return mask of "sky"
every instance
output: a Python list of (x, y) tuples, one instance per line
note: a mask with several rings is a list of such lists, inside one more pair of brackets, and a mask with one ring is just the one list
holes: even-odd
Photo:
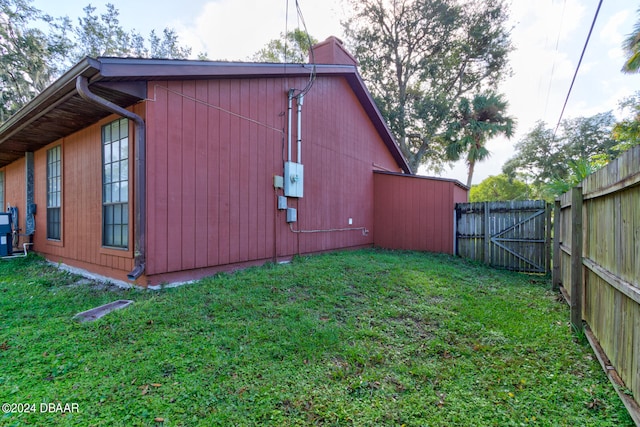
[[(512, 39), (515, 49), (510, 56), (511, 74), (499, 88), (509, 102), (509, 112), (517, 121), (516, 133), (510, 140), (498, 138), (486, 144), (492, 156), (486, 161), (476, 165), (473, 182), (477, 184), (487, 177), (501, 173), (502, 166), (514, 153), (514, 146), (540, 119), (554, 128), (558, 120), (598, 5), (599, 0), (510, 0)], [(194, 57), (201, 51), (214, 60), (247, 60), (267, 43), (286, 31), (301, 26), (296, 14), (294, 0), (134, 0), (109, 0), (120, 11), (120, 22), (125, 29), (135, 29), (146, 37), (152, 29), (160, 31), (166, 27), (175, 29), (182, 44), (192, 47)], [(622, 43), (640, 17), (637, 12), (640, 6), (637, 0), (609, 0), (603, 2), (564, 114), (563, 118), (584, 117), (611, 110), (616, 114), (619, 100), (640, 90), (640, 74), (631, 75), (620, 72), (624, 59)], [(320, 41), (331, 35), (343, 37), (341, 22), (347, 10), (340, 0), (298, 0), (309, 33)], [(32, 5), (53, 16), (67, 16), (77, 22), (89, 0), (34, 0)], [(446, 169), (440, 176), (466, 182), (466, 166), (462, 160), (451, 169)], [(105, 11), (104, 3), (92, 1), (99, 14)]]

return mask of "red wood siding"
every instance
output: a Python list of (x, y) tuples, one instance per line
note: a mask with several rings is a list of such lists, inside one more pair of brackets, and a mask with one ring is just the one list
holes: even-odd
[(421, 177), (383, 173), (374, 173), (375, 189), (375, 233), (374, 242), (376, 246), (391, 249), (401, 249), (448, 253), (453, 254), (454, 211), (455, 203), (467, 201), (467, 189), (454, 181)]
[(5, 172), (5, 195), (4, 206), (0, 207), (1, 212), (6, 212), (7, 204), (18, 207), (19, 213), (19, 225), (24, 231), (26, 219), (26, 166), (25, 159), (23, 158), (8, 165), (3, 169)]
[[(102, 153), (101, 126), (120, 117), (113, 115), (85, 129), (53, 143), (34, 153), (34, 165), (35, 201), (38, 206), (38, 212), (36, 216), (36, 232), (34, 236), (34, 249), (54, 262), (60, 262), (125, 281), (127, 273), (133, 269), (134, 217), (133, 189), (134, 175), (134, 139), (133, 124), (130, 122), (129, 141), (129, 223), (129, 250), (119, 250), (102, 247)], [(47, 185), (46, 156), (47, 150), (60, 144), (62, 155), (62, 233), (60, 242), (46, 239), (46, 193)], [(138, 114), (144, 115), (144, 106), (138, 106), (133, 110)]]
[[(282, 175), (286, 154), (287, 92), (290, 87), (305, 87), (307, 79), (276, 79), (272, 78), (194, 81), (150, 82), (147, 109), (147, 213), (147, 272), (152, 282), (160, 281), (168, 273), (217, 267), (327, 250), (373, 244), (373, 163), (392, 170), (399, 169), (346, 81), (341, 77), (318, 78), (303, 105), (302, 162), (304, 166), (304, 199), (289, 199), (289, 206), (298, 209), (298, 222), (292, 224), (293, 230), (324, 231), (315, 233), (294, 233), (286, 222), (286, 212), (277, 210), (277, 195), (283, 192), (273, 188), (273, 175)], [(294, 101), (293, 140), (293, 158), (297, 159), (295, 105)], [(327, 231), (361, 227), (369, 229), (368, 236), (359, 231)]]

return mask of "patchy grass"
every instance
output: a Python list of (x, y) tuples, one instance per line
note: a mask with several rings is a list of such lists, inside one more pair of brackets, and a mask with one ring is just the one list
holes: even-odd
[[(160, 291), (125, 290), (74, 284), (78, 278), (50, 267), (37, 258), (0, 262), (0, 403), (35, 404), (36, 413), (0, 413), (0, 425), (189, 426), (241, 425), (430, 426), (632, 426), (631, 420), (585, 342), (571, 339), (568, 308), (557, 300), (544, 279), (495, 270), (444, 255), (366, 250), (301, 258), (288, 265), (270, 265), (206, 279), (192, 285)], [(71, 320), (74, 314), (117, 299), (133, 299), (135, 304), (89, 324)], [(77, 404), (77, 411), (40, 413), (42, 403)]]

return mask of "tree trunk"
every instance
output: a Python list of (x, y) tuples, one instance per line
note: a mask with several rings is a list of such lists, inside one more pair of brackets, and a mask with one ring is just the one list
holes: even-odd
[(475, 161), (469, 161), (468, 168), (468, 170), (467, 187), (471, 188), (473, 175), (474, 171), (475, 163)]

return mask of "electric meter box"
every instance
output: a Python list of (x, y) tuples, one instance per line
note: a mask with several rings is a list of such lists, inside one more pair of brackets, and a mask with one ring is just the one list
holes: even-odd
[(302, 198), (303, 196), (304, 168), (302, 164), (293, 162), (286, 162), (284, 172), (284, 190), (285, 196), (290, 197)]
[(12, 244), (11, 221), (11, 213), (0, 212), (0, 256), (7, 256), (12, 255)]

